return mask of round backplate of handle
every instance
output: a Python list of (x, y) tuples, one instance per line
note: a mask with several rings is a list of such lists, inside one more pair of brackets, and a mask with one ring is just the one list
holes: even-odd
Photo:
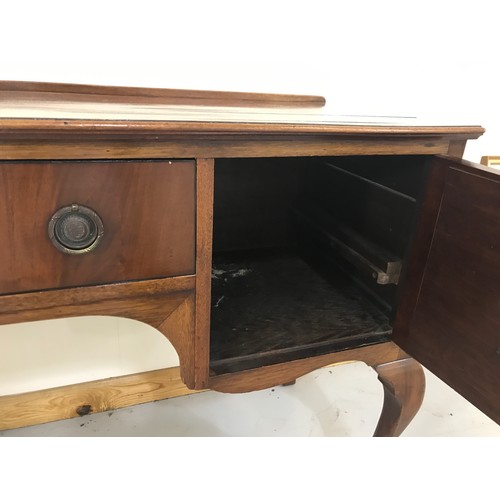
[(60, 251), (67, 254), (84, 254), (93, 251), (100, 242), (104, 234), (104, 228), (102, 220), (94, 210), (88, 207), (76, 203), (69, 206), (63, 207), (53, 214), (48, 225), (48, 234), (51, 241), (56, 248)]

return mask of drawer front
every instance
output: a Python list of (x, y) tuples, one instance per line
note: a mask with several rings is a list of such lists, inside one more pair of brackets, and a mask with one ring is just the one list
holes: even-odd
[[(194, 274), (195, 266), (195, 161), (156, 161), (28, 162), (24, 163), (0, 162), (0, 294), (65, 287)], [(85, 224), (91, 226), (90, 236), (95, 242), (84, 251), (76, 250), (71, 237), (80, 238), (85, 231)], [(71, 206), (77, 215), (76, 221), (63, 220), (60, 210), (66, 207), (71, 213)], [(91, 216), (94, 212), (102, 222), (102, 231), (97, 223)], [(71, 253), (67, 253), (65, 235), (70, 238)], [(56, 237), (54, 225), (58, 228)]]

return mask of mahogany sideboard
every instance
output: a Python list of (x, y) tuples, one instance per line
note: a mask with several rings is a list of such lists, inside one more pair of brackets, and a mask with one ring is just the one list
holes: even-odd
[[(420, 362), (496, 421), (500, 423), (500, 179), (493, 169), (461, 160), (467, 140), (479, 137), (484, 131), (480, 126), (423, 126), (404, 119), (335, 116), (329, 113), (323, 98), (314, 96), (171, 90), (21, 82), (0, 82), (0, 324), (89, 315), (115, 315), (151, 324), (169, 339), (179, 355), (181, 380), (190, 390), (251, 391), (289, 383), (314, 369), (356, 359), (374, 367), (384, 388), (384, 405), (375, 436), (399, 435), (417, 412), (423, 399), (425, 382)], [(170, 370), (159, 371), (106, 380), (44, 392), (44, 401), (29, 394), (0, 397), (4, 428), (35, 423), (29, 416), (58, 409), (60, 417), (107, 410), (183, 392)]]

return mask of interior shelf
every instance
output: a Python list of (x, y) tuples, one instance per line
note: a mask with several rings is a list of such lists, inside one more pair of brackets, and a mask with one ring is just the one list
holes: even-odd
[(297, 254), (292, 251), (282, 252), (262, 251), (250, 253), (231, 253), (214, 256), (212, 278), (211, 351), (211, 369), (216, 374), (237, 371), (322, 354), (329, 352), (385, 341), (390, 333), (391, 328), (388, 318), (362, 296), (350, 280), (340, 273), (315, 269)]

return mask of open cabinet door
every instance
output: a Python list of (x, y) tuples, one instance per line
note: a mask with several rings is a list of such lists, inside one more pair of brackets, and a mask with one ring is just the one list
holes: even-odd
[(429, 188), (422, 206), (421, 218), (407, 272), (404, 291), (394, 326), (393, 341), (498, 423), (500, 423), (500, 175), (492, 173), (492, 169), (453, 158), (437, 157), (432, 160)]

